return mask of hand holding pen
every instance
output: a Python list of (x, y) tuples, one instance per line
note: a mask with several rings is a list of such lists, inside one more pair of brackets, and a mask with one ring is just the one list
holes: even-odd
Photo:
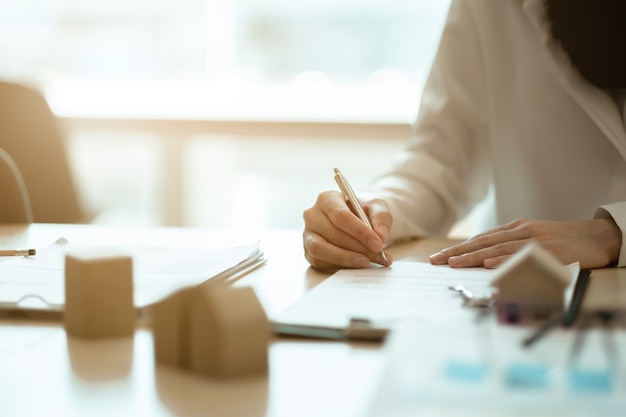
[[(346, 201), (350, 208), (369, 229), (374, 230), (370, 221), (355, 193), (348, 181), (343, 175), (338, 168), (334, 168), (335, 175), (335, 179)], [(381, 257), (386, 264), (388, 260), (383, 249), (380, 251)]]
[(322, 269), (353, 268), (368, 268), (372, 262), (385, 266), (391, 265), (392, 261), (391, 257), (383, 251), (383, 244), (387, 241), (392, 222), (392, 217), (387, 204), (384, 200), (376, 199), (367, 202), (362, 206), (348, 182), (338, 169), (335, 169), (335, 178), (342, 192), (332, 191), (321, 192), (315, 204), (304, 212), (305, 227), (303, 237), (305, 256), (312, 266)]

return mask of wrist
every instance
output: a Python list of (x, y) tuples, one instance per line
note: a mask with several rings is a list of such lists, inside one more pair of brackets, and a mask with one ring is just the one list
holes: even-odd
[(594, 220), (597, 226), (597, 232), (598, 230), (597, 238), (600, 246), (606, 254), (608, 258), (607, 261), (607, 266), (613, 266), (617, 264), (619, 260), (622, 243), (622, 231), (614, 220), (610, 217), (600, 218)]

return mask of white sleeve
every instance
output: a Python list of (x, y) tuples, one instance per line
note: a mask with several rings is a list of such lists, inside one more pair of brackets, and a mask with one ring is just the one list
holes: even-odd
[(618, 267), (622, 267), (626, 266), (626, 202), (617, 202), (598, 207), (593, 218), (612, 218), (620, 229), (622, 234), (622, 243), (619, 257), (617, 265)]
[(455, 223), (465, 216), (488, 192), (490, 175), (486, 145), (487, 134), (485, 108), (485, 63), (474, 13), (471, 2), (455, 0), (451, 5), (438, 49), (423, 93), (419, 112), (412, 135), (404, 151), (399, 154), (392, 169), (374, 183), (374, 191), (389, 203), (394, 220), (390, 236), (391, 240), (432, 235), (445, 235)]

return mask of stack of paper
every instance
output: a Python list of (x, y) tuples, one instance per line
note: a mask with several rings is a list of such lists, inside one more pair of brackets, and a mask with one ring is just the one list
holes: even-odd
[[(116, 246), (109, 249), (124, 255), (133, 256), (134, 304), (139, 310), (180, 288), (201, 284), (205, 282), (222, 282), (236, 279), (264, 263), (265, 259), (258, 243), (219, 249), (212, 249), (148, 246)], [(55, 244), (37, 252), (36, 256), (17, 258), (0, 264), (0, 316), (20, 316), (20, 312), (46, 311), (51, 312), (62, 312), (64, 303), (64, 270), (65, 254), (77, 250), (87, 250), (94, 247), (87, 245), (73, 245), (60, 238)], [(99, 250), (108, 249), (98, 246)]]

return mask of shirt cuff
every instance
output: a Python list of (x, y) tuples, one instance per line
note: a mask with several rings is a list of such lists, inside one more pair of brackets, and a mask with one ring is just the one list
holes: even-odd
[(615, 203), (599, 206), (594, 214), (594, 218), (612, 218), (619, 228), (622, 234), (622, 242), (617, 267), (626, 267), (626, 202), (618, 202)]

